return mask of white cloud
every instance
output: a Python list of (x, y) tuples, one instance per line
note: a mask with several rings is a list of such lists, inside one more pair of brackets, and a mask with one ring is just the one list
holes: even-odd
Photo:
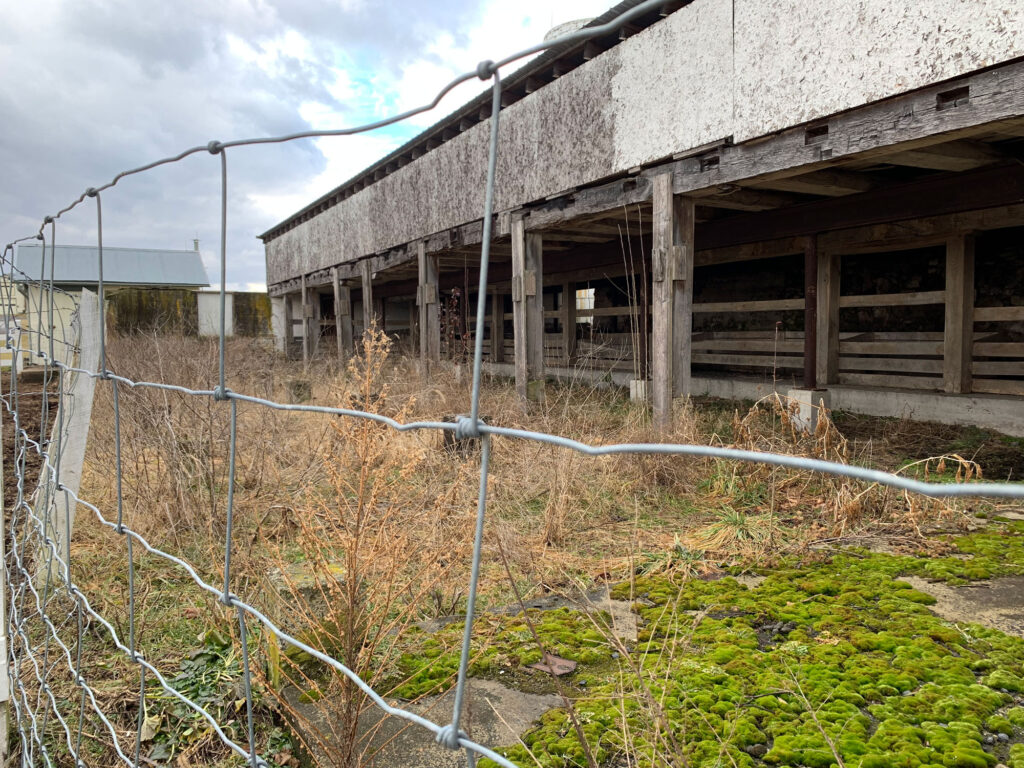
[[(429, 103), (443, 86), (484, 59), (495, 60), (539, 42), (552, 27), (567, 21), (601, 15), (609, 6), (608, 0), (563, 0), (554, 12), (548, 0), (526, 0), (517, 4), (505, 0), (490, 0), (481, 12), (479, 22), (458, 35), (463, 44), (449, 31), (443, 31), (417, 56), (403, 67), (397, 80), (384, 72), (359, 80), (355, 71), (344, 67), (334, 68), (336, 80), (329, 90), (338, 103), (305, 102), (299, 112), (314, 129), (330, 129), (352, 125), (351, 114), (340, 110), (340, 104), (354, 105), (364, 121), (384, 118)], [(406, 137), (378, 133), (319, 139), (314, 142), (327, 161), (324, 170), (300, 189), (287, 194), (253, 193), (249, 198), (260, 210), (280, 220), (300, 209), (400, 146)], [(489, 86), (475, 79), (456, 87), (434, 110), (413, 117), (402, 124), (419, 130), (429, 127)], [(510, 65), (509, 72), (522, 64)]]
[[(164, 5), (127, 0), (38, 0), (6, 3), (0, 57), (0, 111), (4, 116), (4, 141), (0, 143), (0, 244), (35, 231), (43, 215), (60, 209), (87, 187), (107, 182), (119, 171), (216, 139), (277, 135), (315, 128), (351, 127), (424, 103), (457, 74), (540, 40), (554, 23), (603, 13), (613, 0), (411, 0), (377, 3), (370, 0), (186, 0)], [(247, 148), (229, 151), (229, 285), (261, 284), (264, 251), (254, 236), (334, 188), (479, 92), (485, 85), (474, 79), (449, 96), (436, 110), (405, 125), (373, 133)], [(202, 152), (185, 161), (121, 181), (103, 197), (105, 243), (143, 247), (189, 247), (196, 236), (207, 251), (219, 241), (219, 181), (217, 160)], [(95, 208), (86, 204), (58, 222), (58, 242), (95, 242)]]

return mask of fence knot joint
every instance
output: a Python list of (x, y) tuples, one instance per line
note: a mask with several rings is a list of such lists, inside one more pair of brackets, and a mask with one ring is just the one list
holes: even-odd
[(225, 401), (230, 400), (230, 395), (233, 393), (230, 389), (224, 386), (218, 386), (212, 391), (212, 396), (215, 401)]
[(208, 153), (216, 155), (223, 151), (223, 145), (220, 141), (213, 140), (208, 143), (207, 147)]
[(479, 418), (475, 419), (470, 416), (461, 416), (456, 420), (455, 435), (458, 440), (475, 439), (479, 439), (481, 435), (480, 427), (482, 423)]
[(439, 744), (454, 750), (462, 749), (460, 742), (461, 739), (468, 739), (468, 734), (461, 730), (456, 729), (455, 724), (444, 725), (437, 734), (435, 740)]
[(488, 59), (480, 62), (477, 66), (476, 72), (479, 79), (485, 81), (491, 77), (496, 72), (497, 68), (494, 62)]

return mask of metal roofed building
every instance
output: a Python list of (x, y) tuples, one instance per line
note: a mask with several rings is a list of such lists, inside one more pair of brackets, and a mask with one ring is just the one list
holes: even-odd
[[(103, 276), (105, 285), (116, 286), (193, 288), (197, 289), (209, 286), (209, 281), (198, 250), (174, 250), (146, 249), (104, 246), (103, 251)], [(16, 250), (13, 279), (15, 283), (49, 282), (52, 266), (54, 284), (66, 288), (98, 285), (99, 253), (97, 246), (58, 245), (46, 248), (45, 265), (41, 244), (20, 244)]]
[[(827, 395), (833, 407), (875, 414), (980, 424), (1024, 435), (1024, 4), (993, 0), (892, 3), (887, 0), (669, 0), (597, 38), (552, 49), (503, 79), (488, 320), (481, 330), (473, 327), (489, 132), (490, 94), (484, 93), (361, 173), (262, 234), (281, 347), (301, 344), (306, 357), (330, 348), (349, 355), (354, 335), (375, 318), (429, 360), (462, 353), (474, 332), (483, 334), (491, 370), (514, 375), (522, 396), (542, 393), (544, 377), (590, 375), (596, 380), (647, 383), (659, 422), (669, 418), (671, 397), (690, 393), (749, 398), (790, 387), (805, 401)], [(628, 0), (590, 23), (596, 27), (639, 3)]]
[[(16, 320), (16, 330), (27, 331), (39, 324), (49, 325), (50, 299), (48, 288), (52, 271), (54, 288), (52, 332), (54, 338), (71, 343), (73, 319), (77, 304), (77, 295), (83, 290), (95, 291), (98, 285), (99, 269), (99, 250), (97, 246), (58, 245), (46, 246), (44, 259), (42, 244), (31, 243), (17, 245), (11, 279), (14, 285), (24, 296), (24, 314)], [(103, 246), (103, 276), (106, 296), (131, 288), (170, 289), (196, 291), (210, 284), (198, 250), (162, 250)], [(31, 333), (22, 336), (22, 342), (32, 344), (37, 335)]]

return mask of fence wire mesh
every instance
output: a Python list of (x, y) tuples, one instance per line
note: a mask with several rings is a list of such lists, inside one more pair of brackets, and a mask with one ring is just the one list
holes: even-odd
[[(709, 457), (807, 470), (864, 481), (932, 497), (996, 497), (1024, 499), (1024, 486), (1005, 483), (938, 483), (813, 458), (706, 445), (663, 443), (592, 445), (552, 434), (490, 425), (480, 419), (483, 334), (475, 333), (470, 413), (454, 422), (430, 421), (400, 422), (383, 414), (354, 409), (283, 403), (234, 391), (227, 386), (225, 316), (228, 196), (228, 150), (239, 147), (354, 134), (375, 130), (433, 109), (454, 87), (476, 78), (493, 83), (476, 327), (484, 328), (502, 87), (501, 69), (529, 55), (603, 35), (661, 6), (664, 0), (647, 0), (601, 26), (589, 27), (479, 66), (448, 83), (424, 106), (360, 127), (211, 143), (116, 174), (110, 182), (87, 190), (58, 213), (45, 217), (37, 233), (8, 243), (3, 252), (3, 271), (27, 288), (29, 316), (35, 316), (34, 330), (20, 328), (13, 312), (12, 281), (5, 282), (6, 349), (29, 353), (43, 368), (39, 385), (20, 384), (18, 375), (8, 375), (3, 397), (3, 417), (13, 423), (13, 449), (4, 472), (16, 479), (12, 502), (5, 511), (3, 547), (8, 674), (0, 684), (8, 688), (23, 767), (59, 765), (58, 752), (69, 755), (74, 766), (89, 765), (82, 738), (105, 740), (125, 766), (155, 764), (141, 754), (147, 698), (154, 686), (205, 720), (218, 740), (249, 766), (269, 766), (257, 749), (253, 721), (254, 699), (249, 642), (250, 622), (288, 648), (298, 649), (350, 679), (382, 712), (420, 727), (446, 749), (464, 751), (469, 766), (481, 755), (506, 768), (517, 767), (496, 751), (469, 738), (462, 728), (487, 506), (491, 441), (497, 437), (546, 444), (590, 456), (645, 454)], [(340, 418), (369, 420), (397, 431), (435, 430), (481, 441), (479, 483), (466, 616), (451, 719), (441, 724), (387, 701), (344, 663), (283, 630), (272, 619), (231, 590), (239, 403), (286, 412), (317, 413)], [(205, 151), (217, 157), (221, 174), (220, 245), (220, 320), (217, 387), (195, 390), (158, 381), (138, 381), (114, 374), (108, 367), (102, 308), (104, 299), (102, 195), (124, 179)], [(222, 582), (210, 583), (186, 557), (161, 550), (124, 522), (120, 402), (124, 388), (150, 388), (218, 402), (230, 427)], [(140, 550), (181, 570), (200, 589), (216, 597), (238, 622), (245, 720), (240, 738), (202, 704), (182, 691), (137, 649), (136, 550)], [(113, 403), (116, 506), (104, 509), (77, 494), (62, 478), (62, 458), (76, 435), (67, 430), (75, 413), (75, 389), (82, 376), (110, 387)], [(75, 513), (90, 513), (113, 536), (123, 541), (127, 574), (127, 624), (119, 630), (73, 578), (70, 541)], [(56, 221), (92, 198), (96, 202), (98, 292), (91, 308), (54, 283)], [(133, 733), (123, 732), (100, 704), (95, 685), (82, 663), (85, 633), (98, 633), (136, 667), (138, 724)], [(41, 274), (27, 275), (15, 266), (15, 246), (26, 241), (42, 243)], [(91, 327), (98, 336), (98, 365), (84, 367), (82, 335)], [(79, 690), (77, 701), (59, 699), (50, 682), (59, 676)], [(73, 306), (70, 339), (54, 314)], [(106, 731), (102, 737), (83, 732), (87, 714)], [(134, 680), (117, 680), (124, 689), (135, 688)], [(39, 482), (30, 488), (34, 466)]]

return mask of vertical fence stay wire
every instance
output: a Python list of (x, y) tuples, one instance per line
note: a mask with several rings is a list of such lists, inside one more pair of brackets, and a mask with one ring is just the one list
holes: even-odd
[[(641, 454), (711, 457), (808, 470), (878, 484), (933, 497), (994, 497), (1024, 499), (1024, 485), (1005, 483), (935, 483), (861, 467), (796, 456), (704, 445), (666, 443), (588, 444), (557, 435), (488, 425), (480, 419), (483, 334), (475, 333), (470, 411), (454, 423), (435, 421), (400, 422), (380, 414), (353, 409), (281, 403), (232, 391), (228, 386), (226, 364), (226, 321), (228, 148), (361, 133), (396, 123), (432, 109), (455, 87), (476, 78), (491, 82), (491, 109), (476, 327), (482, 329), (485, 321), (502, 87), (500, 69), (531, 54), (603, 35), (663, 5), (663, 0), (647, 0), (603, 25), (586, 28), (495, 61), (485, 61), (443, 87), (427, 105), (359, 127), (222, 142), (216, 141), (118, 174), (105, 185), (90, 188), (57, 214), (45, 217), (37, 233), (8, 243), (3, 250), (5, 345), (13, 363), (7, 391), (0, 391), (2, 419), (11, 419), (12, 450), (7, 457), (17, 480), (14, 497), (5, 509), (3, 558), (11, 706), (21, 743), (21, 766), (54, 765), (53, 753), (63, 744), (77, 767), (88, 765), (82, 758), (85, 720), (96, 717), (121, 764), (137, 768), (141, 763), (148, 680), (206, 721), (219, 741), (253, 768), (269, 766), (256, 750), (249, 621), (282, 644), (304, 652), (348, 678), (383, 712), (424, 728), (445, 748), (464, 751), (470, 767), (482, 755), (507, 768), (516, 768), (508, 759), (468, 737), (460, 726), (463, 715), (487, 510), (487, 482), (493, 437), (545, 443), (590, 456)], [(289, 634), (231, 590), (239, 403), (286, 412), (302, 412), (373, 421), (397, 431), (448, 430), (460, 438), (481, 439), (479, 482), (466, 614), (451, 720), (444, 726), (386, 701), (345, 664)], [(217, 386), (200, 390), (161, 382), (132, 380), (109, 371), (106, 347), (102, 193), (126, 178), (204, 151), (220, 157), (220, 290)], [(229, 446), (222, 584), (207, 583), (186, 559), (157, 548), (125, 523), (120, 410), (121, 388), (153, 388), (228, 403)], [(137, 648), (135, 555), (138, 548), (181, 569), (197, 586), (234, 611), (238, 624), (245, 717), (243, 744), (235, 740), (208, 710), (176, 688)], [(113, 518), (61, 482), (61, 463), (74, 404), (73, 391), (79, 376), (110, 382), (114, 417), (116, 511)], [(82, 309), (76, 297), (55, 284), (57, 220), (88, 198), (95, 198), (98, 254), (97, 285), (99, 363), (96, 371), (73, 364), (80, 345)], [(72, 577), (71, 518), (79, 510), (91, 512), (100, 524), (123, 538), (127, 557), (127, 637), (95, 607)], [(139, 669), (137, 724), (131, 734), (121, 733), (101, 705), (83, 670), (83, 643), (88, 625), (100, 632)], [(26, 354), (42, 361), (43, 371), (38, 439), (30, 435), (21, 417), (24, 392), (19, 391), (16, 361)], [(40, 242), (40, 277), (26, 275), (16, 263), (15, 246), (33, 240)], [(25, 286), (26, 312), (36, 314), (35, 346), (30, 330), (20, 328), (14, 313), (14, 279)], [(48, 680), (59, 671), (81, 691), (77, 702), (59, 702)], [(29, 454), (39, 465), (38, 488), (27, 488)], [(51, 396), (57, 404), (56, 423), (47, 437)], [(64, 334), (67, 316), (77, 331), (70, 339)], [(70, 645), (61, 635), (66, 627), (76, 636)], [(47, 324), (43, 323), (43, 301), (48, 301)]]

